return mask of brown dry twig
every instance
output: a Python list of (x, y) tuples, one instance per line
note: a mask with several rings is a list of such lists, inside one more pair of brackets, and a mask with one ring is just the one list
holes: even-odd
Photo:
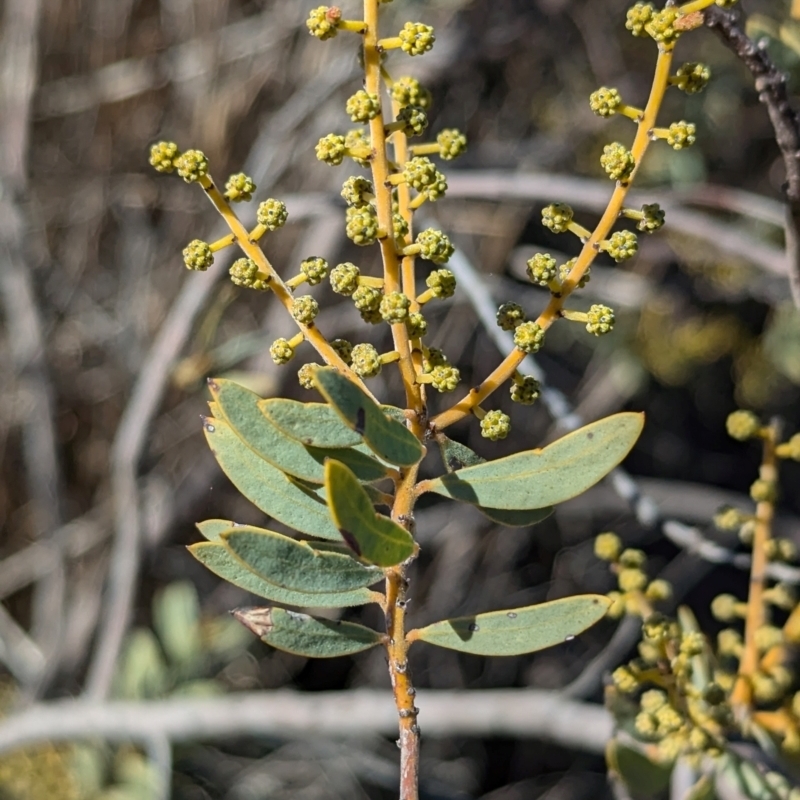
[(789, 101), (787, 85), (787, 75), (779, 70), (770, 57), (766, 49), (748, 37), (740, 25), (741, 14), (737, 11), (729, 11), (712, 5), (705, 13), (706, 25), (716, 31), (722, 40), (742, 61), (753, 76), (759, 99), (766, 107), (784, 163), (786, 172), (785, 194), (787, 202), (785, 228), (787, 260), (791, 290), (795, 305), (800, 309), (800, 121)]

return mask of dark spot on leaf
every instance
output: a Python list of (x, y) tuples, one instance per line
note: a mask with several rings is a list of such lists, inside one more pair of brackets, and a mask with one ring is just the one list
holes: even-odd
[(513, 612), (508, 612), (507, 615), (507, 617), (513, 619), (517, 617), (517, 613)]
[(479, 625), (476, 623), (470, 623), (468, 627), (469, 631), (475, 632), (479, 631)]
[(589, 432), (587, 435), (588, 440), (589, 439), (593, 439), (594, 438), (594, 434), (593, 432)]
[(211, 423), (206, 423), (204, 427), (206, 431), (210, 433), (214, 433), (216, 429), (215, 429), (214, 425), (210, 424)]
[(356, 417), (355, 430), (359, 435), (363, 435), (365, 429), (366, 413), (364, 407), (359, 407), (357, 410)]
[(360, 546), (358, 542), (351, 532), (345, 529), (341, 528), (339, 530), (340, 534), (346, 543), (356, 554), (356, 555), (361, 556), (361, 550)]
[(304, 444), (311, 446), (313, 442), (313, 439), (311, 438), (307, 438), (303, 440)]
[(595, 605), (599, 604), (599, 601), (596, 599), (595, 599), (591, 602)]
[(463, 466), (463, 462), (462, 462), (454, 456), (451, 456), (448, 460), (448, 465), (451, 471), (455, 471)]

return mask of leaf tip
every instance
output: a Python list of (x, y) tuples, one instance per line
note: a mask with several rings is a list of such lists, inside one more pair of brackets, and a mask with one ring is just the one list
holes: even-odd
[(271, 607), (244, 607), (235, 609), (230, 612), (233, 617), (260, 638), (269, 633), (274, 627)]
[(219, 386), (218, 379), (209, 377), (207, 379), (207, 383), (209, 390), (213, 393), (219, 392)]

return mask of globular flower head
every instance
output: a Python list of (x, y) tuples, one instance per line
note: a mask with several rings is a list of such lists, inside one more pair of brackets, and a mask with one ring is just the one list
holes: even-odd
[(671, 45), (679, 38), (681, 31), (674, 25), (680, 15), (678, 8), (673, 6), (669, 6), (659, 11), (654, 12), (649, 21), (645, 24), (644, 29), (655, 41), (667, 45)]
[(762, 479), (758, 479), (751, 484), (750, 491), (751, 498), (756, 502), (767, 502), (774, 503), (777, 499), (778, 492), (776, 482)]
[(652, 233), (660, 229), (665, 224), (665, 213), (657, 203), (651, 204), (643, 204), (641, 208), (642, 217), (637, 223), (637, 229), (643, 232)]
[(727, 506), (718, 510), (713, 519), (714, 524), (719, 530), (726, 531), (738, 531), (748, 518), (737, 508)]
[(321, 138), (316, 146), (315, 151), (317, 159), (329, 165), (334, 166), (341, 164), (347, 152), (347, 146), (345, 141), (345, 137), (337, 134), (330, 134)]
[(328, 273), (329, 266), (327, 261), (320, 257), (312, 257), (301, 262), (300, 268), (301, 272), (305, 277), (309, 285), (316, 285), (323, 281)]
[(282, 365), (288, 363), (294, 356), (294, 350), (288, 340), (284, 338), (279, 338), (270, 345), (270, 355), (274, 363), (278, 365)]
[(627, 11), (626, 28), (635, 36), (646, 36), (645, 25), (649, 23), (655, 11), (654, 6), (650, 3), (638, 2)]
[(410, 338), (417, 338), (424, 337), (427, 332), (427, 322), (420, 312), (413, 312), (408, 315), (406, 322), (408, 333)]
[(439, 269), (432, 272), (426, 279), (426, 284), (436, 298), (445, 299), (452, 297), (455, 292), (456, 286), (456, 279), (454, 273), (448, 269)]
[(408, 137), (421, 135), (428, 128), (428, 118), (424, 109), (419, 106), (408, 105), (401, 108), (397, 116), (397, 121), (404, 124), (404, 131)]
[(630, 694), (636, 691), (640, 684), (638, 679), (627, 666), (620, 666), (612, 673), (611, 678), (614, 685), (619, 691), (625, 694)]
[(425, 348), (422, 361), (422, 371), (426, 374), (430, 374), (437, 367), (448, 365), (448, 358), (441, 349), (432, 347), (430, 348)]
[[(577, 260), (576, 258), (572, 258), (559, 267), (559, 272), (558, 276), (561, 283), (565, 282), (569, 276)], [(591, 280), (591, 270), (587, 269), (581, 277), (577, 285), (578, 288), (583, 288)]]
[(555, 233), (563, 233), (567, 231), (574, 215), (573, 209), (568, 205), (564, 203), (554, 203), (547, 206), (542, 209), (542, 222), (545, 227)]
[(434, 29), (430, 26), (420, 23), (406, 22), (403, 29), (399, 32), (399, 37), (401, 41), (401, 49), (409, 55), (414, 56), (421, 55), (432, 49), (435, 41)]
[(175, 159), (174, 164), (179, 176), (189, 183), (196, 182), (207, 175), (209, 166), (208, 161), (205, 156), (200, 150), (187, 150)]
[(800, 433), (793, 435), (789, 440), (781, 446), (781, 451), (780, 453), (781, 457), (791, 459), (795, 461), (800, 461)]
[(267, 281), (259, 277), (259, 273), (258, 268), (254, 261), (248, 258), (242, 258), (235, 261), (230, 267), (229, 274), (232, 282), (236, 285), (249, 288), (260, 291), (266, 291), (269, 287)]
[(593, 112), (599, 116), (604, 117), (609, 117), (616, 114), (617, 110), (622, 103), (622, 99), (619, 92), (616, 88), (602, 87), (590, 95), (590, 107)]
[(249, 202), (257, 188), (252, 178), (243, 173), (239, 173), (230, 176), (226, 182), (224, 195), (226, 199), (232, 202)]
[(710, 608), (712, 615), (717, 619), (724, 622), (731, 622), (739, 617), (738, 609), (739, 607), (739, 602), (736, 597), (730, 594), (720, 594), (713, 599)]
[(353, 371), (362, 378), (370, 378), (376, 376), (381, 372), (382, 366), (380, 355), (377, 350), (373, 345), (367, 343), (355, 345), (352, 349), (351, 360)]
[(617, 263), (628, 259), (634, 256), (638, 249), (638, 241), (635, 233), (625, 230), (614, 232), (608, 240), (604, 243), (603, 248)]
[(379, 115), (381, 110), (380, 100), (377, 95), (369, 93), (363, 89), (358, 91), (347, 100), (346, 107), (346, 112), (353, 122), (366, 123)]
[(680, 121), (671, 124), (668, 130), (667, 143), (676, 150), (680, 150), (695, 143), (696, 139), (696, 127), (693, 123), (689, 123), (685, 121)]
[(555, 258), (548, 253), (537, 253), (529, 259), (528, 258), (526, 271), (531, 282), (540, 286), (546, 286), (556, 278), (558, 272)]
[(760, 420), (754, 413), (743, 410), (737, 410), (728, 415), (726, 422), (726, 428), (729, 435), (736, 440), (743, 441), (757, 436), (762, 428)]
[(587, 318), (586, 323), (586, 330), (598, 337), (613, 330), (614, 330), (614, 311), (607, 306), (595, 304), (586, 313)]
[(647, 576), (640, 569), (624, 568), (617, 574), (619, 588), (623, 593), (639, 591), (643, 590), (647, 584)]
[(374, 187), (371, 181), (364, 177), (358, 176), (354, 176), (349, 178), (344, 182), (341, 193), (342, 197), (349, 206), (360, 208), (366, 206), (374, 196)]
[(210, 247), (206, 242), (199, 240), (194, 240), (186, 246), (182, 253), (184, 262), (187, 268), (191, 270), (201, 271), (205, 271), (213, 264), (214, 258)]
[(179, 157), (180, 152), (176, 143), (172, 142), (161, 141), (151, 146), (150, 151), (149, 162), (157, 172), (164, 173), (171, 173), (176, 169), (175, 161)]
[(619, 557), (619, 561), (622, 566), (628, 568), (643, 568), (646, 562), (646, 554), (642, 550), (635, 548), (626, 548), (621, 553)]
[(511, 401), (525, 405), (532, 405), (540, 397), (541, 389), (539, 382), (531, 376), (525, 376), (517, 381), (513, 381), (510, 390)]
[(382, 319), (390, 324), (404, 323), (408, 317), (410, 304), (410, 300), (406, 295), (401, 292), (392, 292), (382, 297), (379, 308)]
[(372, 244), (376, 241), (379, 229), (377, 213), (373, 206), (367, 205), (359, 208), (348, 207), (346, 211), (346, 234), (349, 239), (359, 246), (367, 246)]
[(519, 304), (512, 302), (506, 302), (499, 306), (496, 315), (496, 321), (498, 326), (503, 330), (508, 331), (512, 331), (525, 321), (526, 317), (524, 310)]
[(703, 90), (709, 82), (711, 75), (709, 67), (705, 64), (694, 62), (686, 62), (679, 67), (673, 80), (674, 85), (688, 94), (694, 94)]
[(333, 291), (339, 294), (348, 296), (353, 294), (359, 287), (360, 270), (357, 266), (349, 262), (345, 262), (334, 267), (330, 274), (330, 281)]
[(515, 328), (514, 339), (515, 346), (524, 352), (530, 354), (538, 352), (544, 344), (545, 332), (540, 325), (532, 321), (523, 322)]
[(288, 212), (285, 203), (279, 200), (269, 198), (259, 204), (257, 212), (257, 222), (271, 231), (277, 230), (285, 224), (288, 218)]
[(597, 558), (610, 562), (616, 562), (618, 559), (622, 550), (622, 542), (619, 536), (612, 532), (605, 532), (600, 534), (595, 538), (594, 545), (594, 552)]
[(605, 146), (600, 161), (603, 169), (611, 179), (623, 182), (627, 181), (630, 177), (635, 167), (635, 160), (632, 153), (622, 143), (614, 142)]
[(449, 365), (439, 365), (432, 368), (430, 372), (431, 378), (431, 385), (438, 391), (442, 393), (452, 392), (457, 388), (460, 378), (460, 373), (458, 369)]
[(416, 240), (416, 244), (420, 246), (420, 256), (425, 259), (429, 260), (436, 264), (442, 264), (446, 263), (454, 252), (454, 248), (449, 239), (443, 232), (433, 229), (426, 229), (418, 234)]
[(505, 439), (510, 431), (511, 424), (510, 417), (502, 411), (496, 410), (492, 410), (487, 412), (480, 422), (481, 434), (483, 437), (495, 441)]
[(292, 306), (290, 312), (293, 318), (302, 325), (311, 325), (319, 312), (319, 306), (317, 301), (309, 295), (293, 298)]
[(430, 92), (422, 86), (416, 78), (404, 76), (395, 80), (391, 88), (391, 96), (401, 107), (411, 105), (420, 107), (426, 109), (430, 108), (432, 98)]
[(442, 159), (447, 160), (452, 160), (462, 155), (467, 150), (467, 137), (457, 129), (443, 129), (437, 136), (437, 143), (439, 147), (439, 154)]
[(379, 311), (380, 306), (383, 295), (379, 289), (369, 286), (361, 285), (351, 294), (356, 308), (360, 311), (366, 310), (373, 311)]
[(352, 355), (353, 345), (348, 340), (337, 338), (330, 341), (331, 346), (346, 364), (350, 365), (352, 361)]
[(326, 40), (335, 36), (338, 31), (337, 26), (341, 18), (341, 10), (337, 7), (320, 6), (311, 11), (306, 23), (308, 29), (310, 34), (321, 40)]
[(320, 365), (311, 363), (302, 366), (298, 372), (298, 379), (301, 387), (307, 390), (311, 390), (315, 388), (313, 377), (314, 369)]
[(406, 162), (403, 168), (403, 176), (410, 187), (418, 191), (422, 191), (436, 182), (438, 173), (436, 166), (430, 159), (424, 156), (417, 156)]
[(393, 234), (396, 240), (403, 240), (409, 232), (409, 225), (405, 218), (399, 213), (393, 213), (392, 217), (393, 229)]

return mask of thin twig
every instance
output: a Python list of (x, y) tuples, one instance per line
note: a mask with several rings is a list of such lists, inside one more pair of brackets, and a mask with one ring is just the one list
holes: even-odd
[(741, 16), (740, 12), (712, 6), (705, 11), (705, 23), (717, 32), (722, 40), (742, 61), (752, 74), (759, 99), (766, 107), (775, 135), (775, 139), (782, 156), (786, 173), (786, 181), (784, 188), (786, 199), (785, 231), (787, 256), (786, 260), (793, 300), (796, 306), (800, 308), (800, 199), (800, 120), (790, 105), (787, 86), (788, 76), (775, 65), (765, 48), (760, 46), (746, 35), (739, 23)]
[[(180, 698), (140, 702), (67, 700), (35, 705), (0, 722), (0, 753), (44, 741), (59, 741), (97, 738), (145, 743), (159, 736), (174, 743), (246, 736), (307, 737), (311, 735), (360, 736), (368, 734), (397, 735), (397, 713), (391, 696), (382, 690), (361, 689), (344, 692), (319, 692), (304, 694), (288, 691), (237, 693), (224, 698)], [(497, 736), (531, 738), (589, 752), (601, 754), (612, 733), (612, 718), (602, 706), (565, 699), (555, 692), (529, 689), (505, 689), (457, 692), (420, 690), (419, 695), (428, 737), (472, 736), (477, 737)]]

